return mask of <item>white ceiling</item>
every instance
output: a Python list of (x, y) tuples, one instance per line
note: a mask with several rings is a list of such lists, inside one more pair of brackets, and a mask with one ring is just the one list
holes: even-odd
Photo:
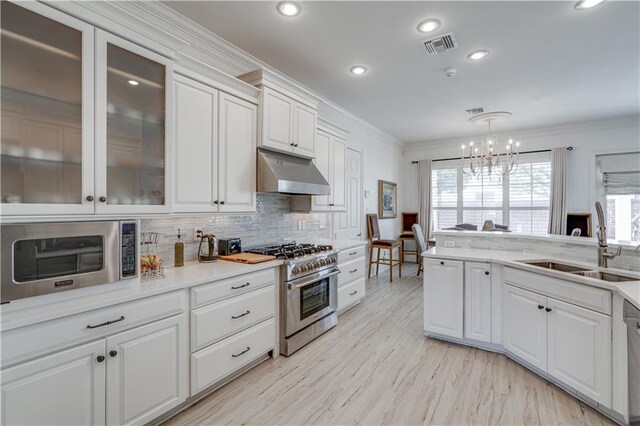
[[(509, 121), (495, 125), (497, 131), (535, 128), (640, 114), (640, 3), (635, 1), (609, 1), (593, 9), (581, 11), (574, 10), (574, 2), (558, 1), (387, 2), (377, 1), (302, 1), (303, 12), (295, 18), (286, 18), (277, 13), (275, 1), (170, 1), (167, 5), (405, 143), (463, 137), (482, 133), (478, 127), (467, 123), (466, 109), (482, 105), (486, 110), (507, 110), (514, 114)], [(434, 56), (428, 56), (419, 42), (432, 36), (417, 32), (416, 25), (429, 16), (441, 19), (442, 25), (433, 35), (454, 32), (459, 48)], [(466, 59), (467, 53), (478, 48), (490, 49), (490, 56), (474, 63)], [(370, 72), (358, 77), (350, 75), (348, 71), (353, 64), (365, 64)], [(447, 78), (443, 71), (452, 67), (459, 71), (455, 77)]]

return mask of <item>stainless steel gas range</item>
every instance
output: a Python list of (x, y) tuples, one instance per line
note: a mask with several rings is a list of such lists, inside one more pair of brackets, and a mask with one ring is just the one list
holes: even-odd
[(337, 324), (337, 276), (340, 272), (337, 267), (337, 250), (333, 250), (331, 246), (319, 246), (308, 244), (287, 243), (247, 250), (255, 253), (275, 255), (286, 260), (281, 268), (280, 279), (280, 353), (289, 356), (296, 351)]

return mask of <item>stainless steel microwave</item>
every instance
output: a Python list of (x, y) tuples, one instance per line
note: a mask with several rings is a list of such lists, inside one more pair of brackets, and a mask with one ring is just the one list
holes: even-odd
[(1, 303), (29, 297), (97, 285), (106, 284), (137, 277), (138, 273), (137, 252), (138, 248), (137, 221), (106, 221), (62, 223), (6, 224), (1, 225), (0, 245), (2, 270), (1, 275)]

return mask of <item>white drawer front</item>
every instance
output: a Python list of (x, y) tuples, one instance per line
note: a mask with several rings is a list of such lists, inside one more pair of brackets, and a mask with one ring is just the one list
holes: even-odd
[(275, 283), (275, 270), (271, 268), (266, 270), (239, 276), (206, 284), (196, 287), (191, 290), (191, 304), (192, 308), (203, 306), (220, 300), (248, 292)]
[(602, 289), (583, 284), (576, 283), (538, 274), (507, 267), (504, 271), (504, 282), (511, 285), (529, 290), (564, 301), (609, 315), (611, 315), (611, 292), (607, 290)]
[(208, 345), (231, 335), (259, 322), (274, 316), (276, 303), (275, 298), (275, 287), (271, 285), (242, 295), (194, 310), (191, 314), (191, 350), (194, 352)]
[(362, 278), (354, 282), (346, 285), (338, 289), (338, 310), (339, 312), (350, 306), (354, 304), (365, 297), (365, 280), (366, 279)]
[(360, 258), (349, 262), (342, 263), (338, 266), (341, 272), (338, 276), (338, 286), (340, 287), (359, 279), (365, 277), (365, 262), (364, 258)]
[(195, 353), (191, 357), (191, 395), (194, 395), (204, 389), (271, 350), (275, 349), (275, 320), (271, 318), (229, 338)]
[(349, 249), (340, 250), (338, 255), (338, 259), (339, 263), (346, 262), (361, 257), (365, 257), (365, 245)]
[(2, 367), (51, 352), (116, 333), (123, 330), (185, 312), (187, 311), (186, 292), (183, 290), (116, 305), (88, 312), (28, 326), (10, 330), (2, 333)]

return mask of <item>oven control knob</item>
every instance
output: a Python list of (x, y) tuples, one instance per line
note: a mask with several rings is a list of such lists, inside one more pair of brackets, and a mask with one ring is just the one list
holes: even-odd
[(312, 262), (311, 262), (307, 264), (308, 270), (311, 271), (312, 271), (317, 268), (316, 263)]
[(306, 272), (307, 272), (307, 266), (304, 264), (298, 267), (299, 268), (299, 272), (303, 273)]
[(320, 259), (319, 261), (319, 265), (324, 267), (325, 265), (326, 267), (327, 263), (325, 259)]
[(315, 261), (313, 265), (316, 269), (320, 267), (321, 265), (320, 261)]
[(292, 269), (292, 274), (294, 274), (295, 275), (300, 273), (300, 267), (296, 266)]

